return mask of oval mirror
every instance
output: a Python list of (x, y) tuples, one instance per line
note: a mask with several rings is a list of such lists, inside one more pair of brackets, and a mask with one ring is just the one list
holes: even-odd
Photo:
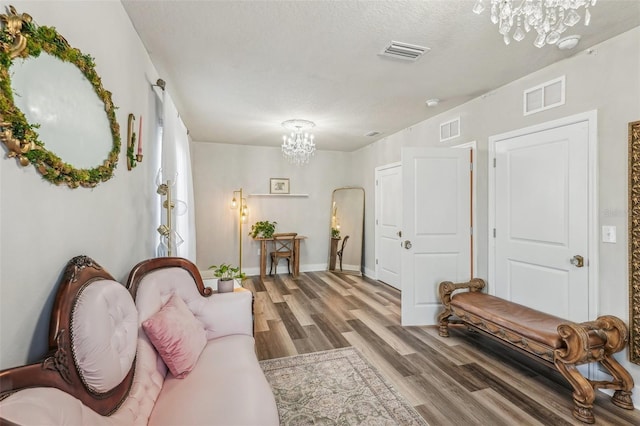
[(119, 126), (115, 118), (115, 109), (111, 100), (111, 94), (103, 88), (91, 57), (70, 46), (64, 38), (53, 28), (36, 26), (27, 14), (18, 15), (11, 5), (8, 15), (0, 15), (3, 26), (0, 42), (0, 138), (8, 152), (7, 157), (15, 157), (22, 166), (33, 164), (46, 180), (56, 184), (64, 184), (72, 188), (80, 186), (91, 187), (112, 177), (120, 150)]
[(104, 110), (104, 104), (97, 96), (91, 85), (78, 68), (53, 56), (43, 52), (39, 57), (14, 60), (10, 70), (15, 105), (23, 112), (28, 122), (40, 124), (37, 131), (41, 140), (46, 141), (47, 149), (76, 168), (88, 169), (100, 164), (108, 155), (112, 147), (112, 139), (108, 120)]
[(364, 224), (364, 189), (360, 187), (344, 187), (335, 189), (332, 196), (330, 234), (329, 270), (338, 272), (361, 275), (362, 263), (362, 255)]

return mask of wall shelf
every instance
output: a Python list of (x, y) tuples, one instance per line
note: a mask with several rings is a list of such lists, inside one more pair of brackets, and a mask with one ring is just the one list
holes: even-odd
[(280, 194), (260, 193), (252, 193), (254, 194), (249, 194), (249, 197), (307, 197), (310, 195), (308, 194), (301, 194), (297, 193), (289, 194)]

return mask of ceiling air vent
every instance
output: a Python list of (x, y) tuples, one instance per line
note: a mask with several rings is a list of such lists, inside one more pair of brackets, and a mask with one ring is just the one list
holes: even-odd
[(524, 107), (524, 116), (531, 114), (559, 106), (564, 105), (565, 101), (565, 76), (563, 76), (544, 83), (524, 91), (523, 101)]
[(440, 124), (440, 142), (447, 141), (456, 138), (460, 136), (460, 116), (454, 119)]
[(415, 61), (422, 56), (422, 55), (430, 50), (430, 48), (401, 42), (392, 41), (379, 55), (385, 56), (411, 61)]

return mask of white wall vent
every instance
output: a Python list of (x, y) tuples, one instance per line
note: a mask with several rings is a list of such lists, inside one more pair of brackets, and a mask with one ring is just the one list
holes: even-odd
[(422, 55), (430, 50), (430, 48), (401, 42), (392, 41), (389, 45), (384, 48), (378, 55), (386, 56), (411, 61), (415, 61), (421, 57)]
[(448, 141), (448, 140), (456, 138), (460, 136), (460, 117), (440, 124), (440, 142)]
[(556, 79), (544, 83), (524, 91), (523, 102), (523, 111), (525, 116), (562, 105), (565, 103), (565, 75)]

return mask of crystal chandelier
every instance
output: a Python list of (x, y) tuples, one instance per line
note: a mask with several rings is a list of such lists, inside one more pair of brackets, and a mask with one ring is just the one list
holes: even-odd
[(282, 123), (283, 127), (291, 131), (290, 135), (283, 135), (282, 151), (284, 157), (288, 159), (292, 164), (301, 165), (308, 163), (310, 158), (315, 152), (314, 134), (302, 131), (315, 127), (315, 123), (311, 121), (299, 119), (292, 119)]
[[(491, 0), (491, 22), (498, 25), (499, 33), (503, 35), (505, 44), (510, 44), (512, 38), (517, 41), (524, 39), (526, 34), (533, 29), (538, 33), (534, 43), (535, 47), (541, 48), (546, 44), (553, 44), (557, 43), (561, 35), (568, 27), (572, 27), (581, 20), (580, 9), (584, 6), (584, 26), (589, 25), (591, 17), (589, 7), (595, 5), (597, 0)], [(485, 10), (484, 0), (477, 0), (472, 11), (477, 14), (481, 14)]]

